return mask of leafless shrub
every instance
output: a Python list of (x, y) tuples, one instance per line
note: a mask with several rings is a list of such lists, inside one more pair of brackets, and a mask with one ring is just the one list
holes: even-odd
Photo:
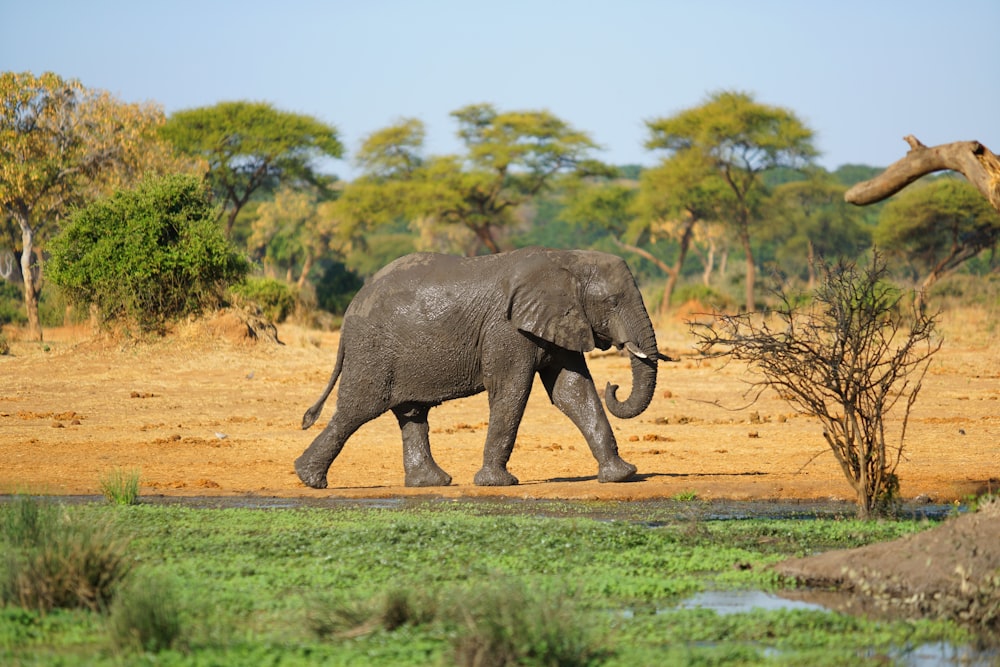
[[(713, 322), (691, 324), (703, 354), (744, 361), (762, 377), (752, 382), (748, 392), (755, 400), (765, 388), (773, 389), (797, 411), (818, 418), (824, 427), (823, 435), (857, 494), (858, 516), (867, 518), (890, 510), (899, 487), (895, 471), (902, 454), (907, 422), (932, 356), (942, 345), (934, 335), (936, 317), (913, 308), (910, 300), (886, 280), (887, 271), (884, 259), (876, 250), (869, 265), (861, 270), (856, 264), (842, 260), (835, 265), (821, 264), (823, 279), (810, 300), (802, 301), (780, 286), (773, 291), (780, 304), (770, 318), (753, 313), (717, 314)], [(902, 420), (897, 442), (887, 443), (886, 418), (898, 405)]]

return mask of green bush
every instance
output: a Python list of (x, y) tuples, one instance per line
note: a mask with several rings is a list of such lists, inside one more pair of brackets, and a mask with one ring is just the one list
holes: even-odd
[(270, 278), (249, 278), (243, 283), (232, 287), (231, 291), (235, 296), (254, 303), (259, 307), (264, 315), (273, 323), (279, 323), (285, 320), (293, 311), (296, 305), (297, 298), (294, 288), (282, 281)]
[(60, 519), (58, 506), (52, 503), (38, 501), (26, 495), (17, 495), (11, 503), (4, 505), (0, 517), (0, 537), (5, 544), (12, 549), (31, 547), (43, 543), (58, 524)]
[(84, 608), (103, 611), (108, 608), (116, 588), (129, 572), (130, 564), (126, 556), (126, 542), (116, 534), (109, 523), (101, 521), (96, 522), (78, 514), (70, 515), (51, 504), (41, 504), (31, 497), (21, 497), (2, 507), (2, 543), (6, 543), (5, 560), (0, 566), (0, 602), (42, 612), (58, 608)]
[(217, 210), (211, 205), (208, 192), (200, 180), (191, 176), (175, 175), (145, 180), (133, 190), (121, 190), (74, 213), (67, 224), (49, 244), (48, 276), (73, 304), (96, 304), (105, 322), (117, 321), (138, 326), (141, 331), (160, 331), (167, 322), (218, 305), (228, 286), (243, 280), (249, 270), (249, 262), (226, 241), (217, 223)]
[(306, 619), (311, 632), (320, 639), (353, 639), (381, 631), (392, 632), (402, 628), (436, 626), (451, 639), (452, 663), (459, 666), (500, 667), (519, 665), (550, 665), (581, 666), (602, 664), (609, 654), (595, 625), (589, 622), (567, 594), (535, 590), (519, 579), (503, 577), (475, 590), (460, 588), (447, 591), (406, 588), (394, 588), (377, 597), (369, 599), (344, 598), (314, 601)]
[(7, 324), (11, 324), (22, 325), (26, 323), (27, 319), (25, 312), (24, 298), (21, 288), (16, 284), (0, 279), (0, 325)]

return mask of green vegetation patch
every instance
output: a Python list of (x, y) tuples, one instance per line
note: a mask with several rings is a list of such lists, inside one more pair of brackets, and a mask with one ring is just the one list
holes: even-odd
[[(677, 606), (690, 593), (708, 589), (774, 589), (782, 585), (767, 566), (789, 556), (895, 538), (928, 527), (926, 521), (868, 522), (833, 520), (712, 521), (676, 519), (651, 524), (579, 517), (569, 503), (560, 517), (526, 516), (531, 507), (450, 503), (395, 509), (352, 507), (337, 509), (197, 509), (180, 506), (67, 506), (59, 511), (93, 522), (99, 517), (112, 521), (116, 534), (129, 534), (128, 560), (135, 573), (108, 612), (57, 609), (46, 613), (10, 602), (0, 610), (0, 662), (18, 664), (115, 664), (131, 651), (159, 652), (160, 664), (396, 664), (670, 664), (839, 664), (862, 664), (867, 657), (923, 641), (969, 641), (964, 631), (948, 623), (861, 621), (831, 612), (778, 610), (725, 615)], [(0, 509), (7, 517), (17, 503), (3, 503)], [(165, 615), (152, 598), (170, 603)], [(485, 656), (507, 656), (504, 661), (482, 662)]]

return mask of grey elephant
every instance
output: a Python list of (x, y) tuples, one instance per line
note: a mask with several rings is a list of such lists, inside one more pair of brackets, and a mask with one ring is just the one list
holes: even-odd
[(507, 466), (536, 372), (554, 405), (570, 418), (584, 436), (599, 467), (600, 482), (622, 482), (634, 476), (636, 467), (622, 459), (583, 355), (593, 349), (625, 348), (631, 356), (632, 390), (627, 399), (618, 401), (616, 385), (608, 384), (605, 391), (606, 407), (618, 418), (632, 418), (645, 411), (654, 395), (658, 360), (667, 358), (658, 352), (654, 330), (633, 276), (624, 261), (615, 255), (591, 251), (529, 248), (473, 258), (426, 253), (407, 255), (385, 266), (360, 290), (345, 313), (334, 370), (321, 398), (304, 413), (302, 427), (307, 430), (316, 420), (339, 377), (342, 381), (333, 418), (294, 464), (299, 478), (310, 487), (326, 488), (329, 467), (357, 428), (391, 409), (401, 429), (406, 486), (445, 486), (452, 478), (432, 458), (429, 442), (428, 411), (443, 401), (488, 392), (489, 418), (482, 467), (473, 478), (476, 485), (501, 486), (519, 483)]

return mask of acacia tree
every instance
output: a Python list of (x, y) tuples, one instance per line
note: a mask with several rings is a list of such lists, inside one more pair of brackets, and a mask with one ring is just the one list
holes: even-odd
[(1000, 215), (972, 184), (955, 178), (940, 178), (908, 190), (886, 204), (881, 213), (875, 233), (875, 239), (879, 246), (908, 259), (918, 270), (926, 273), (916, 297), (917, 308), (922, 307), (925, 292), (942, 276), (986, 249), (995, 247), (1000, 237)]
[(419, 224), (433, 223), (465, 228), (475, 236), (476, 246), (467, 250), (474, 253), (480, 246), (493, 253), (501, 251), (497, 232), (513, 223), (516, 209), (547, 188), (557, 174), (590, 169), (595, 164), (586, 157), (596, 146), (590, 138), (547, 111), (525, 111), (499, 112), (489, 103), (462, 107), (451, 114), (459, 123), (458, 135), (467, 149), (464, 155), (423, 156), (424, 125), (417, 119), (407, 119), (370, 135), (364, 142), (357, 159), (365, 174), (344, 189), (345, 212), (368, 225), (399, 219)]
[[(670, 117), (648, 120), (649, 137), (644, 145), (651, 150), (665, 150), (672, 157), (695, 151), (707, 162), (727, 186), (735, 200), (730, 221), (746, 257), (746, 308), (753, 311), (756, 269), (751, 242), (751, 226), (756, 218), (756, 209), (763, 191), (762, 172), (775, 167), (800, 167), (810, 162), (817, 153), (812, 144), (813, 133), (790, 110), (758, 103), (749, 93), (723, 91), (710, 96), (707, 102)], [(702, 160), (692, 160), (690, 164), (700, 164)]]
[[(778, 325), (772, 327), (766, 319), (752, 313), (720, 314), (714, 323), (693, 325), (703, 353), (742, 361), (761, 374), (748, 388), (755, 401), (767, 387), (773, 390), (799, 412), (818, 418), (823, 428), (823, 436), (856, 493), (859, 517), (866, 518), (889, 509), (899, 489), (895, 469), (902, 455), (907, 422), (931, 358), (942, 343), (934, 340), (935, 318), (917, 310), (905, 312), (900, 291), (888, 284), (885, 260), (876, 251), (870, 265), (860, 271), (855, 264), (843, 261), (835, 265), (822, 264), (823, 278), (808, 306), (794, 305), (798, 300), (780, 287), (775, 292), (781, 304), (773, 310)], [(901, 403), (898, 444), (891, 445), (886, 430), (886, 418)]]
[(300, 290), (307, 281), (310, 272), (318, 259), (325, 253), (333, 249), (341, 250), (349, 245), (341, 235), (337, 201), (320, 201), (315, 191), (295, 190), (286, 187), (277, 192), (273, 200), (261, 203), (251, 224), (251, 234), (248, 240), (249, 249), (261, 259), (267, 271), (272, 274), (279, 269), (284, 270), (286, 281), (295, 283)]
[(236, 101), (175, 112), (161, 130), (162, 136), (183, 153), (203, 159), (207, 165), (205, 177), (223, 205), (221, 214), (225, 219), (226, 236), (231, 237), (236, 220), (241, 210), (262, 187), (276, 188), (280, 185), (306, 184), (322, 188), (328, 186), (331, 179), (318, 171), (317, 161), (323, 158), (341, 158), (345, 152), (335, 127), (305, 115), (276, 110), (270, 103)]
[(20, 268), (30, 339), (41, 341), (42, 333), (38, 312), (38, 298), (43, 282), (42, 246), (71, 208), (85, 203), (118, 187), (136, 182), (145, 172), (160, 173), (190, 169), (192, 164), (175, 158), (168, 148), (158, 142), (154, 130), (165, 121), (162, 110), (155, 105), (122, 103), (106, 92), (84, 88), (79, 81), (64, 79), (53, 73), (41, 74), (5, 72), (0, 75), (0, 211), (18, 226), (20, 233)]
[(669, 308), (670, 301), (689, 251), (696, 239), (697, 225), (721, 219), (732, 205), (732, 195), (703, 153), (696, 151), (683, 151), (643, 172), (640, 178), (640, 188), (635, 207), (639, 223), (652, 238), (661, 235), (676, 241), (678, 247), (674, 265), (662, 267), (667, 276), (659, 311), (664, 314)]
[(817, 174), (806, 180), (789, 182), (776, 186), (767, 201), (768, 218), (772, 223), (766, 233), (767, 239), (776, 245), (776, 260), (786, 273), (805, 276), (808, 290), (814, 289), (818, 280), (817, 269), (820, 259), (842, 256), (854, 257), (871, 242), (870, 233), (863, 225), (858, 209), (849, 206), (842, 198), (846, 188), (831, 178)]

